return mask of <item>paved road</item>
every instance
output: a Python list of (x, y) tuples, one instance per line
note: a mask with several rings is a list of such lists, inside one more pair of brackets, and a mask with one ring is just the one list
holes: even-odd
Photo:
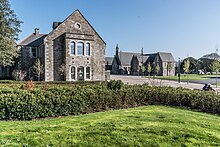
[[(137, 84), (141, 84), (148, 83), (149, 85), (160, 86), (165, 86), (178, 87), (182, 87), (192, 89), (203, 89), (201, 88), (205, 85), (204, 84), (194, 83), (188, 83), (187, 85), (187, 82), (181, 82), (179, 83), (176, 81), (163, 80), (157, 79), (148, 78), (139, 76), (132, 76), (116, 75), (110, 75), (110, 79), (113, 80), (122, 80), (124, 83), (129, 84), (133, 84), (131, 85)], [(212, 86), (216, 91), (220, 92), (220, 88), (215, 88), (217, 87)]]

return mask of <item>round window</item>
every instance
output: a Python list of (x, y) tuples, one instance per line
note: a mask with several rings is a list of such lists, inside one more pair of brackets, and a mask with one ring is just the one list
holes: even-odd
[(81, 27), (82, 26), (78, 23), (75, 24), (75, 29), (79, 30)]

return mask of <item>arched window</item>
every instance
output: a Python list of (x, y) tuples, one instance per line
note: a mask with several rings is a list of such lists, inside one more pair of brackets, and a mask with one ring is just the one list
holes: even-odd
[(82, 42), (78, 42), (77, 45), (77, 55), (84, 55), (84, 43)]
[(90, 79), (90, 67), (86, 67), (86, 79)]
[(79, 68), (78, 66), (77, 73), (77, 79), (80, 80), (84, 80), (84, 67), (80, 66)]
[(74, 80), (75, 80), (75, 67), (73, 65), (71, 68), (71, 79)]
[(75, 55), (75, 42), (72, 41), (70, 44), (70, 53), (71, 55)]
[(86, 56), (90, 56), (90, 43), (86, 43)]

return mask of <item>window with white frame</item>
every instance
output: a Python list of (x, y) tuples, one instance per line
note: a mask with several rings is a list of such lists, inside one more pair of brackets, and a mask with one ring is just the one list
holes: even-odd
[(90, 79), (90, 67), (86, 67), (86, 79)]
[(84, 43), (82, 42), (78, 42), (77, 45), (77, 55), (84, 55)]
[(90, 56), (90, 43), (86, 43), (86, 56)]
[(73, 41), (71, 41), (70, 46), (70, 53), (71, 55), (75, 55), (75, 42)]
[(74, 80), (75, 80), (76, 76), (75, 78), (75, 67), (73, 65), (71, 68), (71, 79)]

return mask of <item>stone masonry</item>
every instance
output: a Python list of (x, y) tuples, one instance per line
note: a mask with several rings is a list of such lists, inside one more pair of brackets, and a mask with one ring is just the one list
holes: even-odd
[[(44, 41), (45, 47), (45, 73), (46, 81), (62, 80), (62, 78), (59, 72), (59, 69), (62, 64), (66, 65), (66, 74), (65, 81), (71, 81), (70, 71), (71, 65), (77, 68), (82, 66), (83, 67), (90, 67), (91, 71), (90, 70), (91, 80), (99, 80), (103, 81), (105, 76), (105, 49), (106, 45), (104, 41), (100, 37), (93, 28), (78, 10), (72, 14), (50, 33), (47, 36)], [(76, 41), (74, 42), (80, 41), (84, 43), (89, 42), (90, 44), (91, 52), (90, 56), (76, 56), (78, 55), (72, 56), (70, 53), (70, 41)], [(80, 25), (77, 28), (76, 25)], [(84, 51), (85, 53), (85, 46)]]

